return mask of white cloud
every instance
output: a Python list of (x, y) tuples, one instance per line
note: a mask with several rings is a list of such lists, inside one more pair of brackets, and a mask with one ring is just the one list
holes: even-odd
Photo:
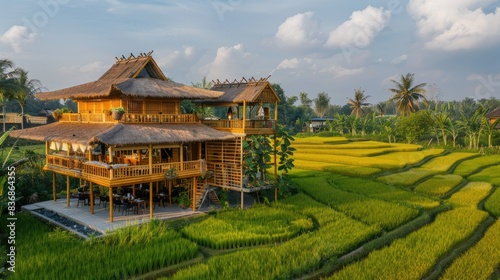
[(323, 69), (321, 72), (331, 73), (332, 74), (334, 78), (338, 78), (343, 77), (352, 76), (360, 74), (364, 71), (364, 68), (350, 68), (352, 69), (342, 67), (340, 66), (331, 66), (331, 67)]
[(278, 28), (278, 32), (274, 35), (278, 45), (286, 47), (308, 47), (316, 45), (319, 41), (317, 37), (320, 33), (319, 24), (314, 18), (314, 12), (307, 12), (305, 13), (300, 13), (286, 19)]
[(344, 22), (330, 33), (325, 46), (335, 48), (344, 48), (349, 47), (364, 48), (371, 44), (377, 34), (387, 26), (391, 18), (391, 12), (382, 8), (376, 8), (369, 6), (363, 10), (353, 12), (349, 20)]
[(251, 75), (254, 73), (248, 73), (250, 67), (255, 60), (255, 56), (250, 53), (246, 52), (242, 44), (237, 44), (230, 47), (218, 47), (214, 60), (206, 65), (200, 68), (201, 73), (211, 79), (228, 79), (230, 80), (247, 75)]
[(485, 13), (483, 9), (493, 2), (490, 0), (458, 0), (453, 2), (425, 0), (411, 0), (408, 5), (408, 11), (417, 24), (417, 34), (427, 41), (425, 45), (428, 49), (449, 50), (460, 50), (475, 49), (500, 43), (500, 38), (498, 35), (500, 32), (500, 8), (496, 7), (495, 11), (490, 13)]
[(14, 25), (8, 30), (0, 36), (0, 42), (10, 44), (13, 49), (15, 53), (20, 53), (22, 50), (22, 45), (34, 42), (37, 36), (36, 32), (31, 34), (26, 26), (22, 26)]
[(391, 61), (391, 64), (399, 64), (407, 60), (408, 58), (409, 57), (405, 54), (403, 55), (402, 55), (396, 58)]

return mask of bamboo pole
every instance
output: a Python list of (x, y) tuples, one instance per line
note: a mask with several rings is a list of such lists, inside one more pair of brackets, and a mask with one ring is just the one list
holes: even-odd
[[(276, 182), (278, 176), (277, 174), (278, 172), (277, 161), (277, 138), (276, 140), (277, 135), (275, 132), (274, 137), (274, 178)], [(275, 200), (276, 202), (278, 199), (278, 190), (279, 189), (275, 188), (275, 194), (274, 192)]]
[(113, 194), (112, 189), (113, 188), (109, 187), (109, 206), (110, 212), (109, 217), (110, 215), (110, 222), (113, 223), (113, 206), (114, 208), (113, 201)]
[(193, 177), (192, 182), (193, 193), (192, 206), (192, 211), (196, 211), (196, 188), (197, 182), (196, 177)]
[(154, 218), (153, 217), (153, 182), (150, 182), (149, 193), (149, 198), (150, 202), (149, 200), (150, 212), (150, 219)]
[(67, 195), (66, 193), (67, 202), (67, 206), (70, 207), (70, 177), (68, 176), (66, 176), (66, 189)]
[(243, 122), (242, 126), (243, 132), (245, 132), (246, 122), (246, 100), (243, 100)]
[(90, 214), (94, 214), (94, 198), (93, 187), (93, 183), (91, 182), (89, 182), (90, 188), (89, 198), (90, 210)]
[(56, 187), (56, 173), (54, 172), (52, 172), (53, 188), (53, 200), (55, 201), (57, 200)]

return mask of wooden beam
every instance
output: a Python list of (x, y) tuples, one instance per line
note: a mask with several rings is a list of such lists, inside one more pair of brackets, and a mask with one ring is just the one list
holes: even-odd
[(92, 182), (88, 182), (90, 183), (90, 187), (89, 190), (90, 188), (89, 198), (90, 210), (90, 214), (94, 214), (94, 197), (93, 188), (93, 184)]
[(68, 176), (66, 176), (66, 189), (67, 195), (66, 193), (67, 202), (67, 206), (70, 207), (70, 177)]
[(55, 201), (57, 200), (56, 185), (56, 173), (54, 172), (52, 172), (53, 188), (53, 200)]
[(152, 150), (152, 144), (149, 144), (148, 149), (148, 155), (149, 163), (148, 161), (149, 167), (149, 174), (153, 174), (153, 168), (152, 164), (153, 166)]
[(149, 198), (150, 214), (150, 219), (154, 218), (153, 217), (153, 183), (151, 180), (149, 190)]
[[(277, 156), (277, 141), (276, 136), (277, 138), (277, 134), (274, 134), (274, 178), (276, 182), (278, 175)], [(275, 194), (274, 192), (275, 197), (275, 201), (279, 200), (278, 199), (278, 190), (279, 189), (275, 188)]]
[(113, 206), (114, 208), (113, 201), (113, 194), (111, 186), (109, 189), (109, 207), (110, 212), (109, 214), (111, 224), (113, 221)]
[(243, 131), (245, 131), (246, 117), (246, 100), (243, 100), (243, 122), (242, 127)]

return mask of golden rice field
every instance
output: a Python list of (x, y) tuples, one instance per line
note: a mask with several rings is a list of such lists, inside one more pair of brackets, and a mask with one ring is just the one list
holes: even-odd
[[(500, 275), (500, 222), (500, 171), (497, 156), (481, 156), (471, 153), (448, 152), (442, 149), (425, 149), (417, 145), (393, 144), (371, 141), (351, 142), (345, 137), (311, 137), (295, 139), (293, 146), (297, 149), (293, 169), (288, 174), (297, 187), (296, 194), (265, 205), (258, 205), (244, 210), (232, 209), (172, 223), (154, 221), (155, 233), (163, 238), (156, 241), (145, 227), (137, 228), (143, 238), (132, 238), (133, 233), (124, 231), (116, 237), (110, 236), (88, 243), (53, 230), (35, 219), (22, 228), (34, 227), (40, 229), (31, 234), (19, 234), (19, 241), (26, 241), (18, 253), (18, 262), (30, 268), (28, 274), (16, 273), (11, 279), (57, 279), (57, 275), (70, 279), (78, 279), (78, 275), (94, 279), (345, 279), (498, 279)], [(54, 247), (60, 256), (66, 256), (64, 261), (47, 262), (49, 253)], [(93, 274), (107, 262), (116, 266), (102, 275)], [(40, 269), (51, 270), (50, 278), (36, 277)], [(136, 255), (122, 248), (133, 248), (140, 251), (140, 260), (132, 260)], [(116, 248), (103, 245), (116, 244)]]

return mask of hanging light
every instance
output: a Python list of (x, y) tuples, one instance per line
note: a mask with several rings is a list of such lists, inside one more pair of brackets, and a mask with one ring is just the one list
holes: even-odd
[(233, 114), (232, 107), (229, 107), (228, 110), (227, 116), (228, 120), (232, 120)]

